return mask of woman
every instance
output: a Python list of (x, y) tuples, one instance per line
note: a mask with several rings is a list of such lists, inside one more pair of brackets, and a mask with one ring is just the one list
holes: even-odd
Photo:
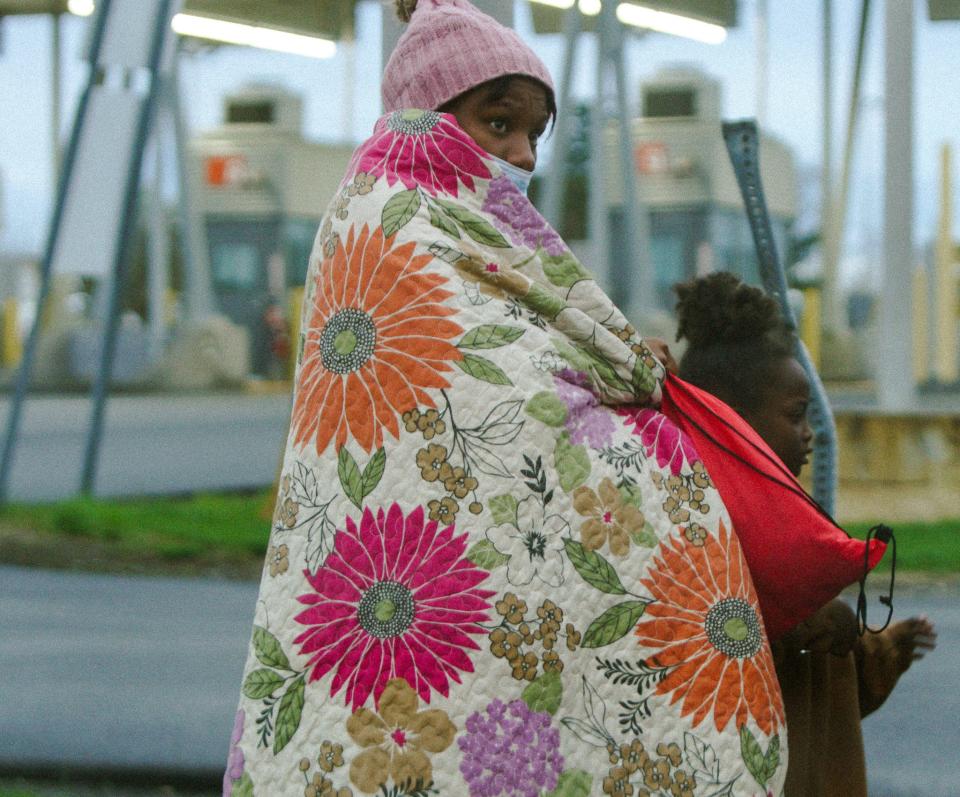
[(542, 62), (518, 37), (464, 0), (423, 0), (398, 4), (409, 25), (384, 71), (384, 116), (358, 151), (320, 229), (309, 268), (290, 434), (224, 793), (283, 795), (671, 795), (780, 793), (786, 763), (781, 700), (753, 586), (722, 503), (690, 442), (656, 409), (664, 373), (659, 361), (524, 196), (540, 138), (555, 113), (552, 81)]

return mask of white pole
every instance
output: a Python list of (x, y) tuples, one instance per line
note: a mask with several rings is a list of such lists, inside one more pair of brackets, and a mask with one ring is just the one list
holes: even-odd
[(912, 353), (912, 310), (909, 291), (914, 265), (913, 240), (913, 30), (914, 3), (910, 0), (885, 0), (885, 124), (884, 139), (885, 157), (883, 238), (884, 242), (883, 279), (880, 305), (876, 379), (880, 408), (891, 411), (903, 411), (911, 406), (914, 396)]
[(762, 131), (765, 126), (767, 111), (768, 90), (769, 42), (768, 5), (767, 0), (757, 0), (756, 11), (756, 101), (756, 116), (758, 128)]

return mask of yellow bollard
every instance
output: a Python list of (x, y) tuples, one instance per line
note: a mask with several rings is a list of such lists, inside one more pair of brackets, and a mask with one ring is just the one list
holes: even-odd
[(2, 347), (0, 347), (0, 363), (3, 367), (12, 368), (19, 365), (22, 355), (22, 344), (19, 333), (18, 324), (18, 304), (16, 298), (8, 297), (3, 301), (2, 310)]

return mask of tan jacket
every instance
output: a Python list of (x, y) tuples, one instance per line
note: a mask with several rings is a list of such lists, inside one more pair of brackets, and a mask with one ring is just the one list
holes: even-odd
[(804, 650), (810, 640), (824, 633), (826, 607), (773, 646), (777, 674), (781, 685), (787, 721), (789, 756), (785, 797), (867, 797), (867, 782), (861, 720), (884, 702), (911, 661), (900, 656), (888, 633), (868, 634), (856, 639), (852, 649), (842, 655)]

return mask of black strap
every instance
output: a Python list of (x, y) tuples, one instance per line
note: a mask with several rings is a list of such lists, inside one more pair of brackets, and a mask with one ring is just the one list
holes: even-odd
[[(895, 582), (896, 560), (896, 540), (892, 529), (885, 525), (879, 524), (868, 531), (866, 538), (867, 546), (865, 550), (864, 571), (859, 583), (859, 591), (856, 610), (860, 636), (866, 632), (879, 633), (886, 629), (891, 620), (893, 611), (893, 595)], [(891, 571), (888, 594), (879, 596), (879, 602), (888, 608), (886, 620), (880, 628), (871, 628), (867, 621), (867, 601), (865, 591), (866, 580), (869, 570), (869, 543), (872, 536), (892, 547)]]

